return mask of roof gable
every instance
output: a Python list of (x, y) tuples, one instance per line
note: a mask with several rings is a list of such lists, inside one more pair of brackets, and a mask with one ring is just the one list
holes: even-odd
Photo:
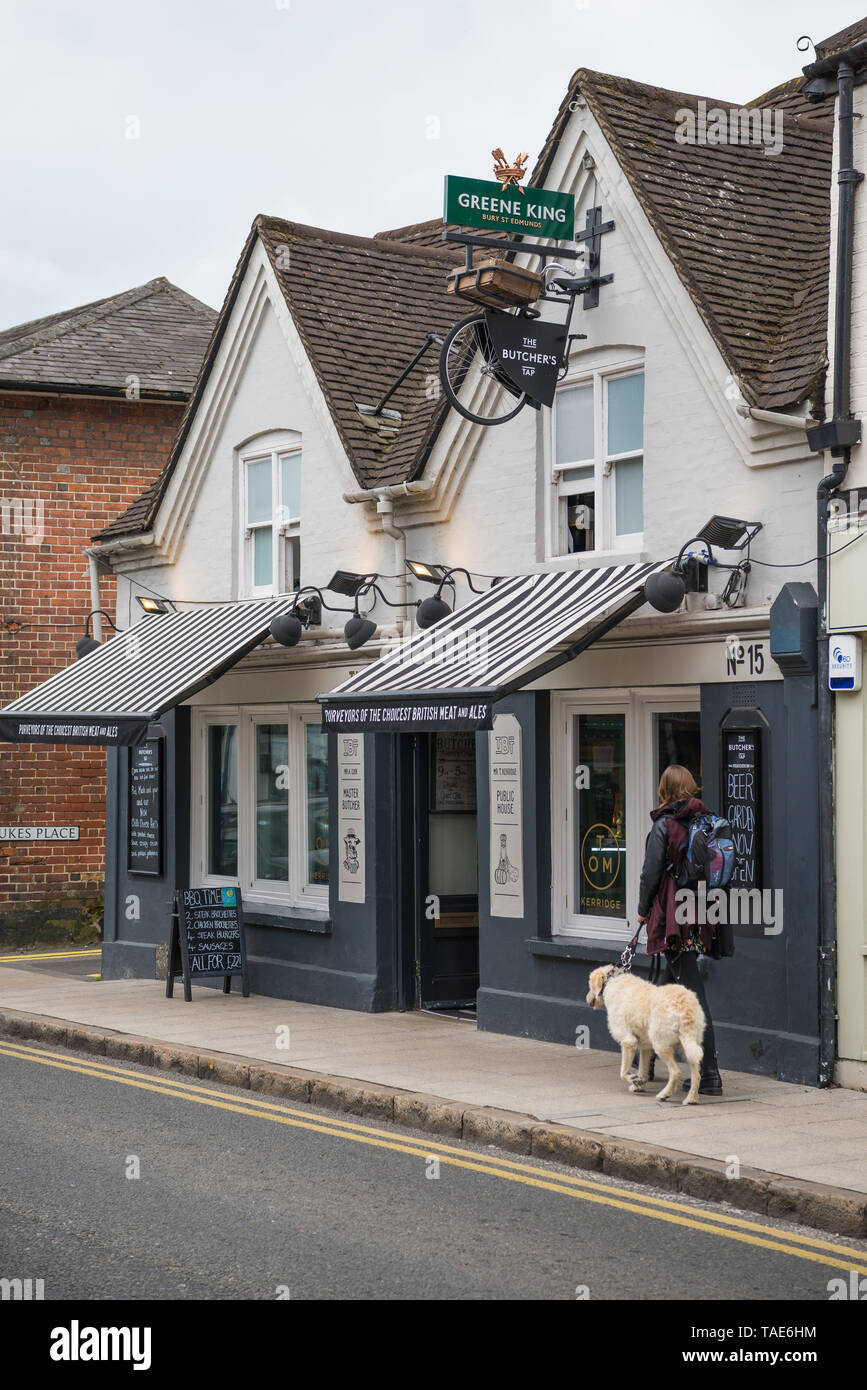
[(261, 215), (256, 218), (237, 265), (193, 393), (184, 414), (170, 457), (160, 478), (97, 538), (101, 540), (148, 531), (182, 452), (256, 244), (263, 246), (356, 478), (364, 489), (412, 480), (422, 471), (448, 405), (429, 382), (437, 363), (435, 347), (389, 400), (389, 408), (400, 412), (401, 420), (396, 436), (386, 437), (363, 423), (357, 404), (375, 405), (406, 368), (430, 331), (441, 335), (468, 310), (466, 304), (446, 294), (446, 277), (456, 252), (340, 234)]
[(574, 75), (530, 181), (537, 186), (546, 179), (578, 96), (585, 100), (630, 183), (652, 227), (749, 403), (777, 410), (820, 395), (826, 363), (827, 305), (832, 127), (802, 96), (803, 77), (785, 84), (749, 105), (781, 112), (784, 143), (778, 156), (766, 154), (761, 144), (678, 144), (676, 113), (705, 101), (707, 108), (742, 109), (735, 104), (665, 90), (580, 68)]
[(191, 392), (216, 319), (216, 312), (160, 276), (146, 284), (105, 299), (0, 331), (0, 389), (38, 388), (92, 394), (125, 396), (129, 376), (137, 377), (140, 396), (186, 400)]

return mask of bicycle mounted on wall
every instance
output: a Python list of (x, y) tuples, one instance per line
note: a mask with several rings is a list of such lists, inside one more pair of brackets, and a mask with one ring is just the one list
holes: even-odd
[[(527, 404), (536, 410), (553, 404), (556, 385), (566, 373), (572, 342), (587, 335), (569, 332), (578, 295), (585, 310), (598, 306), (600, 285), (612, 283), (614, 274), (600, 275), (601, 237), (614, 228), (614, 221), (603, 222), (600, 206), (587, 210), (584, 231), (574, 235), (574, 195), (520, 186), (526, 155), (519, 155), (512, 166), (496, 148), (494, 173), (500, 184), (447, 176), (444, 221), (459, 230), (443, 230), (443, 241), (465, 246), (465, 265), (449, 274), (448, 292), (471, 302), (481, 310), (456, 323), (444, 338), (429, 331), (420, 349), (376, 405), (356, 405), (366, 424), (395, 436), (401, 415), (385, 406), (434, 343), (440, 348), (439, 377), (449, 404), (470, 422), (487, 426), (511, 421)], [(557, 240), (583, 242), (583, 250), (524, 241), (523, 226)], [(552, 304), (567, 308), (564, 322), (546, 320), (537, 304)], [(535, 272), (515, 262), (517, 254), (539, 256), (539, 267)], [(515, 235), (484, 237), (462, 223)], [(583, 256), (583, 275), (575, 273), (559, 261), (574, 261)], [(475, 247), (490, 252), (478, 265), (472, 261)], [(504, 196), (511, 187), (521, 196), (508, 201)]]
[[(572, 342), (587, 335), (569, 332), (578, 295), (583, 296), (583, 309), (599, 305), (599, 286), (613, 282), (613, 274), (599, 275), (601, 236), (614, 228), (614, 221), (602, 222), (601, 208), (595, 207), (587, 211), (585, 230), (573, 238), (584, 243), (584, 275), (575, 274), (551, 257), (576, 261), (581, 251), (521, 241), (480, 236), (463, 231), (444, 231), (442, 240), (466, 245), (466, 265), (449, 276), (449, 292), (486, 307), (456, 324), (443, 341), (439, 361), (440, 380), (450, 404), (465, 418), (483, 425), (501, 424), (515, 417), (527, 404), (536, 409), (552, 405), (557, 383), (565, 374)], [(564, 322), (558, 323), (543, 319), (537, 303), (568, 305)], [(539, 271), (532, 272), (504, 258), (518, 253), (539, 255)], [(473, 265), (474, 247), (496, 250), (500, 258)]]

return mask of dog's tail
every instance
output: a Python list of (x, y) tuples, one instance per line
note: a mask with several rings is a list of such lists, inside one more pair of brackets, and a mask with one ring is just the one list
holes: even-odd
[(682, 1045), (685, 1057), (688, 1063), (700, 1065), (703, 1057), (703, 1045), (694, 1037), (684, 1036), (682, 1039)]

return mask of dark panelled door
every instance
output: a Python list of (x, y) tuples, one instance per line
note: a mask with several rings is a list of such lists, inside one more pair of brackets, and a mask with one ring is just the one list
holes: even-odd
[(422, 1007), (446, 1007), (452, 1005), (474, 1005), (478, 982), (478, 879), (475, 736), (473, 732), (446, 732), (415, 736), (417, 921), (417, 1003)]

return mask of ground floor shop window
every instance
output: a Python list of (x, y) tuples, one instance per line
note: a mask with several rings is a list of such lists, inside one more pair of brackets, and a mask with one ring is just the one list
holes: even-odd
[(238, 882), (246, 900), (327, 908), (329, 864), (327, 735), (321, 730), (319, 711), (291, 706), (202, 708), (194, 711), (193, 765), (192, 866), (201, 883)]
[(656, 805), (656, 789), (662, 770), (674, 762), (687, 766), (700, 786), (701, 770), (699, 691), (691, 687), (597, 691), (580, 695), (558, 694), (552, 695), (552, 780), (553, 932), (616, 942), (627, 939), (635, 929), (638, 885), (651, 811)]

